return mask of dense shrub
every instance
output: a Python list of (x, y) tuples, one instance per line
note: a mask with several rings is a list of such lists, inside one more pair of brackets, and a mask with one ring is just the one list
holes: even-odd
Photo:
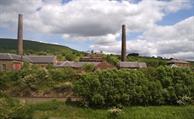
[(114, 106), (119, 107), (123, 105), (150, 105), (173, 104), (177, 104), (182, 103), (188, 104), (194, 100), (194, 73), (191, 69), (177, 68), (163, 67), (163, 66), (156, 68), (150, 68), (138, 70), (121, 70), (115, 69), (103, 70), (99, 70), (94, 72), (88, 71), (88, 73), (83, 73), (83, 74), (76, 72), (76, 70), (70, 68), (66, 68), (58, 69), (51, 67), (43, 68), (38, 66), (32, 65), (25, 65), (23, 69), (17, 72), (8, 72), (0, 73), (0, 91), (15, 96), (28, 96), (37, 95), (44, 96), (44, 94), (51, 94), (50, 92), (54, 92), (63, 94), (64, 92), (71, 91), (74, 89), (75, 93), (82, 97), (83, 101), (86, 105), (95, 106), (93, 107)]
[(79, 78), (79, 74), (74, 69), (70, 68), (62, 68), (58, 69), (51, 66), (46, 67), (41, 67), (37, 65), (30, 65), (26, 63), (25, 63), (23, 68), (22, 69), (22, 70), (15, 72), (0, 72), (0, 91), (6, 92), (8, 94), (14, 96), (26, 96), (39, 95), (43, 95), (48, 92), (50, 91), (50, 92), (54, 89), (63, 91), (64, 92), (72, 89), (74, 85), (70, 84), (72, 85), (65, 84), (65, 82), (69, 82), (72, 83), (77, 80)]
[(108, 54), (105, 58), (107, 62), (108, 62), (113, 65), (117, 66), (117, 65), (119, 61), (119, 60), (118, 56), (109, 55)]
[(1, 94), (0, 92), (0, 118), (3, 119), (31, 119), (32, 117), (32, 116), (27, 107), (22, 104), (17, 100), (13, 99), (9, 97), (4, 94)]
[(91, 72), (95, 70), (95, 65), (93, 64), (84, 64), (82, 68), (85, 72)]
[(54, 84), (53, 90), (57, 93), (63, 92), (72, 91), (73, 87), (73, 84), (70, 82), (64, 82), (66, 83), (62, 83), (55, 85)]
[(50, 78), (56, 81), (72, 81), (78, 79), (79, 77), (78, 73), (73, 69), (71, 68), (66, 67), (68, 68), (55, 69), (57, 68), (52, 68), (48, 70), (50, 75)]
[(114, 69), (110, 70), (99, 71), (83, 75), (80, 80), (76, 82), (75, 87), (75, 92), (84, 98), (85, 103), (87, 103), (91, 106), (107, 106), (128, 105), (150, 105), (173, 104), (177, 104), (177, 101), (181, 99), (185, 96), (193, 98), (194, 97), (193, 93), (194, 87), (194, 74), (191, 70), (187, 69), (175, 68), (163, 67), (159, 67), (156, 69), (132, 70), (118, 70)]

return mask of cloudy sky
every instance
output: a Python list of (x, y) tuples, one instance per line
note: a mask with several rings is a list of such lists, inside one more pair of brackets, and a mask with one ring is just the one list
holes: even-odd
[(63, 45), (79, 50), (84, 51), (90, 50), (103, 51), (107, 53), (120, 53), (120, 41), (121, 25), (126, 23), (127, 29), (127, 52), (130, 53), (135, 52), (145, 56), (161, 56), (169, 58), (171, 57), (183, 59), (194, 60), (194, 0), (0, 0), (0, 37), (9, 38), (16, 38), (17, 28), (17, 19), (18, 13), (22, 13), (24, 16), (24, 31), (25, 29), (24, 39)]

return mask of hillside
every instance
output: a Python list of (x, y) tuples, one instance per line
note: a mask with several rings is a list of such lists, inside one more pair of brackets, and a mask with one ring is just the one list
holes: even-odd
[[(45, 55), (55, 55), (57, 56), (59, 60), (73, 60), (78, 61), (80, 57), (81, 57), (86, 53), (78, 51), (65, 46), (50, 44), (38, 42), (34, 41), (24, 40), (24, 53), (28, 55), (30, 54)], [(166, 65), (168, 59), (164, 59), (160, 57), (156, 58), (152, 57), (138, 56), (132, 56), (128, 55), (127, 58), (128, 61), (133, 61), (146, 62), (148, 66), (156, 67), (162, 65)], [(14, 39), (0, 38), (0, 53), (16, 53), (17, 51), (17, 40)], [(104, 55), (105, 59), (110, 63), (116, 65), (120, 60), (120, 56), (118, 55)], [(194, 66), (194, 62), (190, 62), (192, 63), (192, 66)]]
[[(82, 52), (80, 52), (65, 46), (56, 45), (52, 44), (42, 43), (34, 41), (24, 40), (24, 54), (30, 55), (29, 54), (46, 55), (54, 55), (58, 56), (59, 59), (65, 59), (63, 58), (70, 60), (74, 60), (78, 58), (80, 58), (78, 57), (84, 53)], [(3, 53), (16, 53), (17, 51), (17, 40), (13, 39), (4, 38), (0, 38), (0, 52)]]

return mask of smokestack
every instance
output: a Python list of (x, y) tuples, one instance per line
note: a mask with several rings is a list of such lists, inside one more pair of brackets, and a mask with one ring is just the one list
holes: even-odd
[(23, 16), (24, 15), (20, 14), (18, 16), (18, 32), (17, 36), (18, 44), (18, 55), (24, 56), (23, 55)]
[(122, 25), (122, 42), (121, 55), (121, 61), (125, 61), (126, 59), (126, 29), (125, 25)]

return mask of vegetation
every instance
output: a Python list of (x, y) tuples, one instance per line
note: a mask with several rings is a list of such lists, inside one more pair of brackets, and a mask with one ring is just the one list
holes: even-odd
[(87, 72), (91, 72), (95, 71), (95, 65), (93, 64), (84, 64), (82, 68), (83, 68), (83, 70)]
[(125, 106), (134, 105), (150, 105), (179, 104), (186, 104), (191, 103), (192, 99), (194, 99), (194, 73), (189, 69), (176, 68), (162, 67), (155, 68), (150, 68), (142, 70), (120, 70), (114, 69), (94, 72), (83, 75), (80, 80), (77, 81), (75, 85), (75, 92), (84, 99), (81, 101), (85, 104), (88, 104), (88, 106), (97, 107), (106, 107), (115, 106), (119, 107), (123, 105)]
[(47, 69), (36, 65), (31, 65), (26, 64), (21, 71), (15, 72), (0, 72), (0, 90), (5, 93), (12, 96), (51, 96), (63, 96), (70, 91), (72, 92), (74, 89), (74, 93), (83, 99), (82, 102), (85, 105), (95, 107), (110, 107), (115, 106), (119, 107), (133, 105), (148, 105), (181, 104), (190, 104), (194, 97), (194, 74), (191, 69), (181, 68), (160, 67), (156, 68), (150, 68), (139, 70), (120, 70), (116, 69), (102, 70), (93, 71), (93, 66), (87, 65), (85, 67), (85, 73), (69, 68), (62, 68), (56, 69), (49, 65)]
[(54, 100), (49, 102), (40, 103), (34, 104), (28, 104), (24, 103), (5, 97), (1, 97), (0, 100), (0, 115), (1, 119), (46, 119), (51, 118), (64, 119), (193, 119), (194, 115), (194, 106), (157, 106), (143, 107), (139, 106), (133, 107), (126, 107), (122, 109), (112, 108), (114, 109), (97, 109), (78, 107), (66, 104), (63, 102), (59, 102)]
[[(24, 40), (24, 53), (28, 55), (28, 54), (45, 55), (54, 55), (58, 57), (58, 59), (63, 60), (77, 60), (85, 53), (77, 51), (67, 47), (58, 45), (43, 43), (32, 41)], [(17, 40), (4, 38), (0, 38), (0, 52), (3, 53), (17, 53)]]
[[(150, 57), (140, 56), (136, 53), (130, 53), (132, 54), (128, 54), (127, 59), (127, 61), (136, 62), (144, 62), (146, 63), (148, 67), (154, 67), (165, 66), (167, 65), (167, 61), (169, 60), (165, 59), (158, 57), (159, 58)], [(120, 56), (114, 55), (107, 55), (105, 58), (107, 62), (116, 66), (120, 60)]]
[[(194, 73), (191, 69), (181, 68), (171, 68), (162, 66), (155, 68), (150, 68), (138, 70), (122, 70), (114, 69), (93, 71), (91, 66), (85, 66), (86, 69), (82, 72), (69, 68), (56, 68), (49, 66), (46, 68), (34, 65), (25, 64), (21, 71), (15, 72), (0, 72), (0, 117), (3, 119), (31, 119), (33, 118), (38, 119), (53, 118), (86, 119), (84, 118), (93, 119), (159, 119), (163, 118), (168, 119), (174, 118), (179, 119), (193, 119), (194, 115), (194, 108), (193, 104), (194, 96)], [(5, 95), (16, 96), (50, 96), (57, 97), (64, 96), (67, 92), (72, 92), (81, 98), (80, 102), (67, 103), (55, 101), (35, 104), (30, 104), (13, 99)], [(163, 106), (168, 105), (170, 106)]]
[(56, 69), (52, 67), (50, 67), (46, 69), (36, 65), (31, 66), (27, 64), (25, 64), (24, 68), (21, 70), (17, 72), (0, 72), (0, 90), (11, 96), (46, 96), (44, 95), (56, 96), (61, 95), (60, 93), (64, 94), (66, 90), (70, 90), (73, 88), (72, 83), (79, 79), (79, 74), (74, 70), (70, 68), (66, 68)]
[(128, 55), (127, 60), (130, 61), (134, 61), (145, 62), (148, 66), (149, 67), (154, 67), (163, 66), (167, 65), (167, 60), (165, 59), (163, 59), (159, 57), (158, 58), (150, 57), (136, 56)]
[(114, 55), (107, 55), (105, 58), (107, 62), (109, 62), (111, 64), (116, 66), (117, 65), (119, 61), (119, 57)]

